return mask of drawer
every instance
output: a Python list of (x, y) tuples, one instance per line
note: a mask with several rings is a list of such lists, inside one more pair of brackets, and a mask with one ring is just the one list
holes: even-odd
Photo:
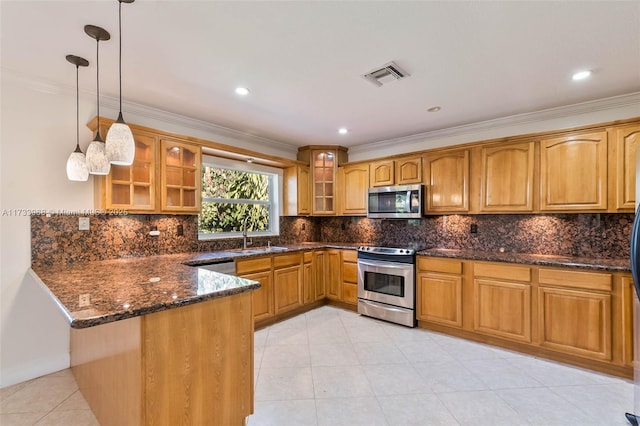
[(264, 257), (254, 258), (243, 260), (236, 260), (236, 274), (241, 275), (268, 270), (270, 270), (272, 262), (271, 256)]
[(304, 263), (308, 263), (312, 262), (313, 256), (313, 252), (311, 251), (306, 251), (308, 252), (304, 252), (303, 255)]
[(531, 282), (531, 268), (524, 266), (517, 266), (489, 263), (474, 263), (474, 276), (494, 278), (527, 282)]
[(302, 261), (302, 257), (301, 253), (296, 253), (292, 254), (279, 255), (275, 256), (273, 261), (274, 265), (274, 269), (277, 269), (291, 266), (300, 265)]
[(343, 280), (344, 282), (353, 283), (357, 283), (357, 264), (355, 263), (343, 263), (342, 272), (343, 276)]
[(344, 283), (342, 289), (342, 298), (343, 302), (353, 304), (357, 304), (357, 285), (355, 284), (348, 284)]
[(549, 285), (576, 288), (604, 291), (612, 291), (612, 275), (605, 273), (599, 273), (579, 271), (571, 271), (540, 268), (539, 273), (539, 283), (542, 285)]
[(424, 271), (437, 272), (455, 274), (462, 274), (462, 261), (453, 259), (440, 258), (426, 257), (422, 256), (418, 256), (418, 271)]
[(343, 250), (343, 261), (348, 262), (357, 262), (357, 251), (355, 250)]

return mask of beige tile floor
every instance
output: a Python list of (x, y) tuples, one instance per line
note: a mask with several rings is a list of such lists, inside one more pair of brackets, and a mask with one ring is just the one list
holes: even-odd
[[(249, 426), (356, 425), (472, 425), (477, 426), (512, 425), (532, 425), (547, 426), (562, 425), (627, 426), (623, 412), (632, 410), (633, 384), (629, 381), (422, 330), (396, 326), (331, 307), (323, 307), (256, 332), (255, 340), (255, 414), (248, 418)], [(29, 425), (89, 426), (98, 424), (79, 391), (69, 369), (0, 390), (0, 426)]]

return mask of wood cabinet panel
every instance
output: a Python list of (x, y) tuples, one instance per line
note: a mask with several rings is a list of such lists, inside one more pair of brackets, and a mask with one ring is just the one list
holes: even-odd
[[(253, 412), (253, 323), (251, 317), (251, 297), (248, 292), (236, 295), (212, 300), (143, 316), (143, 369), (141, 377), (144, 382), (143, 400), (146, 425), (183, 425), (244, 424), (245, 417)], [(128, 421), (121, 424), (132, 424)]]
[(253, 315), (254, 321), (260, 321), (272, 317), (274, 314), (274, 293), (272, 277), (272, 270), (267, 271), (237, 275), (241, 277), (252, 280), (257, 281), (261, 284), (260, 288), (252, 292)]
[(238, 260), (235, 262), (237, 275), (243, 275), (249, 273), (259, 272), (260, 271), (271, 270), (272, 266), (272, 256), (261, 257), (248, 259)]
[(345, 262), (349, 262), (356, 263), (358, 258), (357, 256), (358, 254), (357, 250), (343, 250), (342, 253), (343, 261)]
[(640, 125), (632, 125), (628, 126), (622, 126), (612, 130), (613, 136), (612, 143), (615, 144), (615, 163), (614, 170), (616, 171), (615, 178), (615, 210), (620, 211), (627, 211), (631, 212), (635, 211), (636, 175), (636, 162), (637, 148), (640, 143)]
[(349, 283), (353, 283), (353, 284), (357, 283), (357, 264), (349, 262), (343, 261), (343, 267), (342, 271), (343, 277), (343, 282)]
[(357, 293), (357, 286), (358, 285), (344, 282), (342, 289), (342, 301), (349, 304), (356, 305), (358, 300)]
[(283, 177), (284, 209), (284, 216), (311, 215), (311, 186), (310, 169), (306, 166), (297, 165), (284, 169)]
[(418, 271), (438, 272), (452, 274), (462, 274), (462, 261), (453, 259), (437, 258), (428, 257), (422, 256), (417, 256), (418, 266)]
[(302, 253), (297, 253), (278, 255), (273, 256), (273, 265), (274, 269), (277, 269), (290, 266), (296, 266), (301, 264), (302, 260)]
[(314, 302), (315, 294), (315, 284), (314, 280), (313, 267), (312, 263), (305, 263), (303, 266), (303, 303), (308, 304)]
[(482, 149), (481, 198), (480, 210), (485, 212), (494, 211), (533, 211), (533, 202), (535, 147), (534, 141), (528, 143), (506, 144), (484, 147)]
[(622, 296), (621, 301), (622, 307), (621, 311), (622, 315), (622, 321), (621, 319), (622, 328), (621, 332), (622, 336), (622, 355), (623, 363), (628, 366), (633, 366), (634, 348), (634, 333), (633, 329), (634, 325), (633, 316), (633, 312), (634, 300), (636, 297), (633, 280), (630, 276), (621, 277), (622, 283)]
[(426, 186), (425, 207), (426, 213), (458, 212), (469, 212), (469, 150), (463, 150), (440, 153), (428, 154), (424, 157)]
[(383, 160), (370, 163), (370, 187), (387, 186), (394, 184), (395, 175), (394, 168), (394, 164), (393, 160)]
[(339, 250), (330, 249), (326, 252), (327, 256), (327, 270), (326, 277), (327, 275), (326, 288), (326, 297), (330, 299), (341, 300), (342, 276), (342, 260), (341, 251)]
[(527, 266), (521, 266), (502, 264), (490, 263), (474, 262), (474, 276), (486, 277), (499, 279), (520, 281), (527, 282), (531, 282), (531, 268)]
[(418, 274), (417, 289), (417, 320), (430, 321), (456, 327), (462, 327), (462, 297), (463, 285), (461, 276), (441, 274), (428, 272)]
[(540, 142), (541, 151), (540, 156), (540, 192), (541, 196), (540, 205), (541, 211), (549, 211), (578, 210), (582, 211), (597, 210), (605, 210), (607, 206), (607, 132), (595, 132), (544, 140)]
[(367, 211), (367, 193), (369, 185), (369, 164), (355, 164), (342, 167), (341, 174), (342, 177), (340, 186), (341, 198), (341, 214), (348, 215), (366, 215)]
[(482, 278), (474, 278), (474, 329), (481, 332), (519, 341), (531, 342), (531, 288), (529, 284), (501, 281)]
[(275, 314), (280, 314), (291, 310), (301, 306), (303, 302), (302, 271), (302, 267), (299, 263), (297, 266), (291, 266), (279, 269), (275, 269), (273, 273), (274, 285)]
[(605, 273), (598, 273), (579, 271), (539, 268), (539, 280), (540, 284), (577, 288), (602, 291), (612, 291), (612, 275)]
[(541, 335), (541, 346), (546, 347), (573, 355), (604, 360), (612, 360), (611, 347), (612, 343), (611, 318), (611, 295), (585, 291), (558, 289), (557, 288), (539, 287), (538, 315), (539, 329)]
[(326, 289), (327, 261), (327, 255), (326, 251), (322, 250), (323, 251), (313, 251), (313, 262), (315, 291), (315, 295), (314, 300), (319, 300), (325, 298), (326, 294)]
[(418, 184), (422, 183), (422, 157), (409, 157), (400, 159), (394, 160), (395, 178), (395, 185), (403, 185)]

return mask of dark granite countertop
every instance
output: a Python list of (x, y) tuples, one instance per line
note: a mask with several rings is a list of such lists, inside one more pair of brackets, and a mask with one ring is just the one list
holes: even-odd
[[(256, 289), (261, 286), (257, 282), (200, 268), (194, 266), (244, 258), (325, 248), (354, 249), (359, 245), (347, 243), (302, 243), (270, 248), (250, 247), (246, 250), (226, 250), (207, 253), (189, 253), (86, 262), (68, 265), (33, 267), (33, 273), (49, 292), (67, 317), (72, 328), (84, 328), (138, 316)], [(87, 305), (81, 307), (80, 298), (88, 298)]]
[(608, 271), (615, 272), (630, 272), (630, 264), (629, 259), (623, 258), (619, 259), (563, 256), (516, 253), (487, 251), (444, 249), (432, 248), (419, 251), (417, 254), (423, 256), (429, 256), (476, 260), (501, 262), (525, 264), (547, 266), (577, 268)]
[[(70, 265), (34, 268), (34, 272), (52, 295), (68, 319), (72, 328), (84, 328), (133, 317), (258, 289), (261, 285), (257, 282), (182, 264), (193, 257), (192, 253), (87, 262)], [(88, 298), (88, 305), (80, 307), (80, 300), (83, 296)]]

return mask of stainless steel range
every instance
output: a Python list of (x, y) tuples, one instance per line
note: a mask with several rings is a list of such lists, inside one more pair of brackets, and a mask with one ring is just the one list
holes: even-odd
[(358, 313), (411, 327), (415, 327), (415, 250), (407, 248), (371, 247), (361, 246), (358, 250)]

